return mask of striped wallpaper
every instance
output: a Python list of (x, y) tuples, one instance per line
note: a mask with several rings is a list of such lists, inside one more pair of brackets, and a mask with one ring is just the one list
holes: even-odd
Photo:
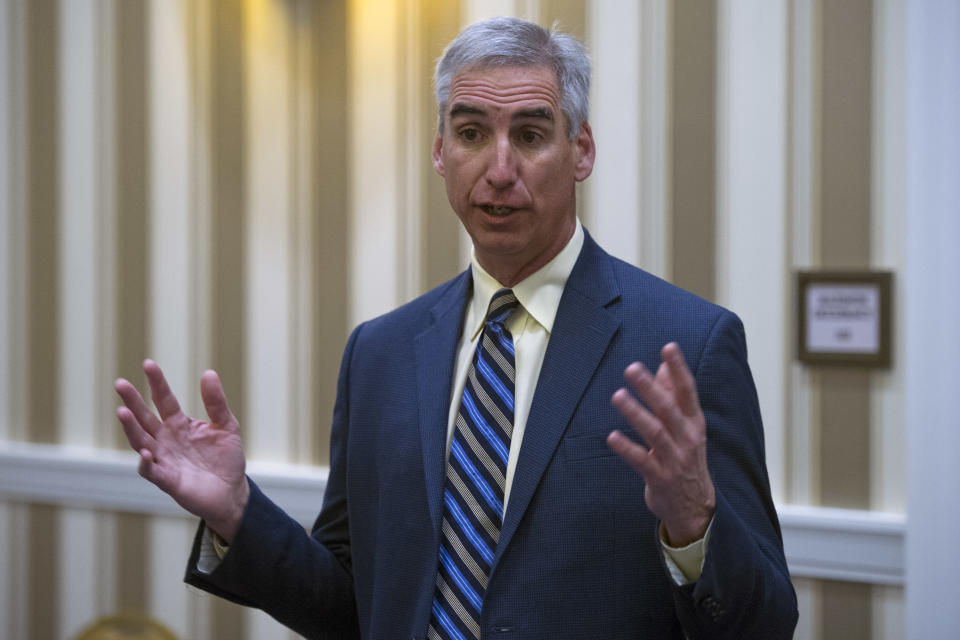
[[(0, 439), (103, 448), (124, 447), (110, 382), (119, 375), (142, 383), (139, 363), (148, 356), (160, 361), (186, 408), (199, 412), (198, 376), (209, 366), (220, 372), (252, 459), (324, 466), (339, 356), (350, 328), (442, 282), (466, 265), (470, 251), (429, 159), (436, 118), (430, 82), (433, 62), (464, 23), (505, 12), (560, 26), (585, 40), (595, 61), (592, 121), (599, 151), (594, 175), (579, 191), (582, 220), (610, 251), (742, 314), (767, 431), (768, 466), (777, 501), (903, 512), (906, 475), (896, 453), (904, 448), (903, 382), (896, 365), (888, 372), (808, 369), (793, 362), (793, 271), (800, 268), (901, 268), (903, 255), (897, 190), (899, 79), (892, 62), (901, 5), (894, 0), (643, 0), (325, 0), (0, 0)], [(0, 638), (69, 638), (98, 617), (120, 611), (146, 611), (185, 638), (291, 638), (268, 617), (186, 589), (180, 579), (195, 523), (187, 519), (92, 511), (0, 500)], [(897, 587), (798, 579), (802, 615), (797, 638), (897, 638), (903, 635), (903, 592)]]

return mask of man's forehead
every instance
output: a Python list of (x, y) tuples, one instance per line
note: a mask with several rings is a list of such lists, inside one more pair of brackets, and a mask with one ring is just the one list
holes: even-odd
[(554, 71), (546, 66), (499, 66), (495, 67), (470, 68), (457, 72), (452, 81), (446, 107), (447, 115), (452, 117), (461, 113), (483, 112), (490, 108), (537, 108), (541, 110), (547, 109), (551, 113), (559, 110), (560, 95)]

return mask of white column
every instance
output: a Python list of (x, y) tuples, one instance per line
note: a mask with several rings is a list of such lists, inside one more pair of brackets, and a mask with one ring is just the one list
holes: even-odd
[[(789, 238), (790, 266), (795, 269), (809, 269), (813, 262), (814, 231), (819, 199), (814, 170), (818, 136), (814, 115), (819, 109), (816, 101), (819, 94), (817, 66), (818, 62), (815, 33), (816, 17), (815, 1), (793, 2), (791, 23), (792, 37), (792, 66), (790, 75), (791, 119), (792, 126), (789, 132), (790, 165)], [(813, 405), (816, 401), (809, 368), (793, 360), (787, 351), (790, 406), (789, 421), (791, 436), (787, 448), (791, 468), (789, 500), (801, 504), (816, 504), (820, 500), (815, 494), (818, 486), (815, 466), (819, 459), (815, 438), (818, 431), (813, 428)], [(789, 324), (791, 320), (789, 313), (782, 319)], [(793, 286), (786, 282), (788, 292)], [(792, 300), (787, 307), (792, 308)]]
[(908, 527), (906, 539), (907, 603), (907, 638), (917, 639), (955, 636), (956, 576), (960, 567), (960, 552), (955, 533), (960, 530), (960, 501), (957, 496), (960, 477), (957, 455), (960, 444), (955, 398), (960, 377), (960, 335), (957, 331), (957, 319), (960, 315), (960, 296), (956, 295), (960, 272), (960, 216), (957, 209), (960, 198), (960, 64), (960, 4), (946, 1), (905, 3), (907, 22), (907, 131), (906, 264), (901, 292), (906, 310), (906, 339), (905, 352), (908, 483)]
[(150, 521), (147, 531), (149, 556), (147, 566), (148, 579), (150, 583), (148, 591), (148, 603), (150, 615), (167, 626), (180, 638), (193, 637), (190, 622), (191, 602), (194, 598), (190, 591), (183, 586), (183, 577), (184, 565), (188, 556), (196, 529), (196, 521), (190, 518), (154, 516)]
[[(872, 205), (873, 209), (871, 248), (873, 268), (894, 271), (894, 302), (901, 300), (903, 282), (898, 279), (905, 269), (906, 199), (906, 124), (907, 80), (904, 67), (906, 60), (906, 6), (902, 0), (879, 0), (874, 6), (873, 155)], [(871, 504), (874, 509), (903, 512), (906, 508), (907, 474), (902, 455), (906, 447), (904, 377), (904, 339), (906, 335), (904, 306), (896, 303), (893, 308), (893, 366), (888, 370), (877, 371), (871, 379)]]
[[(667, 178), (670, 164), (669, 122), (668, 118), (669, 98), (670, 29), (669, 16), (670, 10), (666, 0), (650, 0), (640, 3), (640, 74), (638, 79), (640, 91), (639, 118), (640, 134), (639, 138), (640, 170), (637, 176), (639, 193), (638, 213), (640, 228), (638, 266), (664, 278), (670, 279), (671, 245), (667, 219), (670, 195)], [(594, 220), (609, 215), (610, 211), (591, 211)]]
[[(10, 33), (9, 1), (0, 1), (0, 441), (8, 439), (10, 416), (8, 410), (10, 398), (9, 390), (10, 364), (10, 270), (11, 243), (10, 180), (9, 172), (11, 167), (9, 129), (11, 105), (9, 99), (11, 93), (8, 74)], [(10, 620), (12, 615), (10, 598), (16, 585), (7, 564), (11, 553), (11, 537), (9, 532), (11, 524), (10, 508), (7, 502), (0, 500), (0, 564), (4, 568), (0, 573), (0, 635), (13, 638)]]
[[(12, 27), (10, 19), (10, 3), (5, 0), (0, 3), (0, 439), (8, 438), (10, 417), (8, 410), (11, 395), (9, 391), (11, 356), (10, 345), (11, 275), (12, 219), (10, 189), (11, 185), (10, 174), (13, 164), (10, 135), (12, 105), (10, 99), (13, 94), (8, 71), (10, 42), (9, 32)], [(3, 586), (3, 580), (0, 580), (0, 619), (4, 619)], [(0, 546), (0, 554), (5, 550)]]
[[(59, 441), (65, 445), (93, 446), (97, 444), (97, 422), (101, 418), (98, 401), (107, 382), (101, 356), (99, 326), (102, 319), (102, 307), (97, 296), (101, 279), (99, 256), (101, 245), (110, 240), (101, 235), (97, 205), (100, 165), (98, 161), (96, 76), (97, 72), (96, 42), (101, 34), (93, 1), (62, 0), (60, 4), (59, 47), (60, 91), (60, 200), (61, 228), (59, 239), (61, 297), (60, 316), (60, 410)], [(89, 510), (64, 508), (59, 515), (59, 537), (60, 579), (58, 584), (59, 634), (71, 638), (90, 623), (96, 607), (97, 579), (95, 514)]]
[(245, 69), (247, 153), (246, 157), (247, 211), (247, 283), (246, 310), (248, 319), (246, 345), (246, 446), (250, 458), (285, 461), (291, 449), (292, 414), (291, 385), (291, 316), (293, 247), (291, 243), (292, 202), (291, 197), (291, 121), (290, 32), (284, 5), (262, 0), (247, 0), (245, 14)]
[[(150, 258), (149, 281), (150, 355), (159, 362), (186, 412), (198, 416), (199, 407), (191, 406), (191, 390), (199, 384), (199, 372), (193, 369), (192, 355), (197, 331), (193, 313), (193, 288), (196, 284), (194, 261), (202, 253), (193, 234), (191, 187), (194, 168), (191, 144), (190, 45), (187, 0), (151, 0), (148, 13), (148, 50), (150, 127), (148, 148), (150, 154)], [(170, 626), (182, 638), (188, 633), (189, 592), (181, 587), (182, 569), (170, 558), (185, 558), (189, 552), (194, 521), (155, 517), (147, 525), (148, 546), (147, 603), (150, 614)]]
[(636, 265), (640, 258), (641, 217), (638, 178), (641, 174), (640, 115), (641, 111), (640, 68), (641, 16), (640, 3), (629, 0), (591, 2), (590, 26), (593, 66), (590, 119), (597, 149), (595, 167), (587, 185), (587, 202), (590, 214), (588, 224), (592, 234), (609, 253)]
[(767, 463), (774, 497), (782, 500), (784, 485), (785, 362), (790, 359), (787, 309), (793, 307), (788, 297), (790, 291), (786, 241), (786, 150), (787, 0), (725, 0), (719, 4), (718, 151), (717, 300), (740, 314), (746, 328), (751, 366), (757, 387), (765, 428)]
[(364, 0), (350, 4), (349, 12), (349, 95), (351, 114), (348, 142), (351, 153), (349, 200), (351, 204), (349, 236), (350, 302), (348, 322), (351, 326), (392, 309), (401, 301), (399, 285), (403, 255), (399, 239), (403, 237), (400, 219), (402, 188), (402, 171), (399, 165), (402, 121), (401, 114), (401, 92), (396, 59), (400, 49), (398, 3), (387, 0)]

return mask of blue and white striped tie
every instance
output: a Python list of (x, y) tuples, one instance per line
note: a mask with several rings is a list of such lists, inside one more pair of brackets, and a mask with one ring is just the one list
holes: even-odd
[(480, 636), (480, 613), (502, 523), (505, 477), (513, 426), (514, 406), (515, 363), (513, 338), (504, 323), (519, 303), (511, 290), (502, 288), (492, 298), (484, 327), (469, 370), (456, 420), (447, 466), (441, 539), (436, 587), (428, 636), (431, 640), (478, 640)]

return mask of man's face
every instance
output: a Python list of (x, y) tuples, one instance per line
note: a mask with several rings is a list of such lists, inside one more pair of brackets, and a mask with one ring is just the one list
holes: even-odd
[(511, 286), (546, 264), (562, 249), (574, 232), (576, 221), (575, 183), (591, 175), (594, 158), (594, 144), (589, 126), (585, 122), (574, 140), (569, 140), (567, 123), (560, 107), (560, 95), (554, 71), (542, 66), (511, 66), (460, 71), (453, 79), (445, 110), (443, 132), (437, 135), (433, 150), (434, 167), (445, 180), (448, 199), (473, 241), (477, 258), (484, 268), (506, 286)]

